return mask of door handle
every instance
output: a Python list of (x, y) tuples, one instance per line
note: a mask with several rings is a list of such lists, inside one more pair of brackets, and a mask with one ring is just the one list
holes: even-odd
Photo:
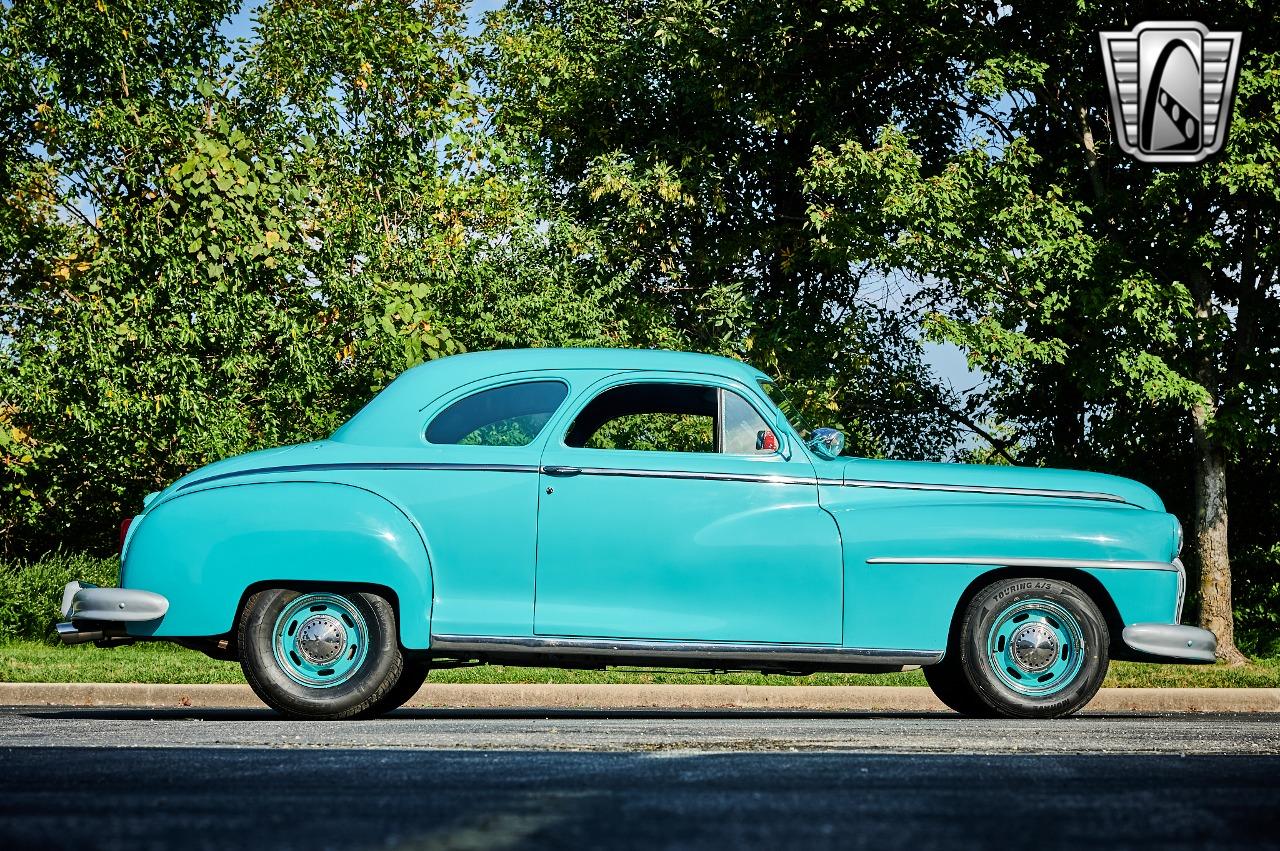
[(569, 466), (548, 465), (542, 467), (542, 472), (548, 475), (560, 477), (575, 476), (581, 474), (581, 468)]

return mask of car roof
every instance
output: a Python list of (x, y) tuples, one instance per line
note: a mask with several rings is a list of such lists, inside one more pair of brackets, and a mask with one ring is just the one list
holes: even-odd
[(382, 426), (384, 422), (403, 422), (435, 398), (470, 383), (511, 373), (583, 370), (613, 372), (634, 371), (661, 371), (709, 374), (751, 383), (769, 376), (741, 361), (708, 354), (663, 350), (616, 348), (533, 348), (496, 350), (453, 355), (424, 363), (406, 371), (333, 435), (334, 439), (381, 443), (389, 437)]
[(404, 373), (402, 379), (452, 383), (456, 379), (471, 380), (519, 371), (570, 369), (622, 370), (652, 370), (704, 372), (754, 381), (765, 376), (754, 368), (738, 360), (709, 354), (650, 349), (610, 348), (529, 348), (474, 352), (446, 357), (416, 366)]

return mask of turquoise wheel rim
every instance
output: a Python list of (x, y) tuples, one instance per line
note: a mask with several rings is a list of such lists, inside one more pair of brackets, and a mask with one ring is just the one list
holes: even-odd
[(1058, 693), (1074, 682), (1083, 665), (1085, 646), (1083, 630), (1077, 618), (1068, 610), (1057, 603), (1041, 599), (1028, 599), (1010, 605), (997, 616), (989, 630), (988, 643), (988, 658), (996, 677), (1010, 690), (1027, 697), (1045, 697)]
[(305, 593), (291, 601), (276, 619), (272, 634), (275, 659), (283, 671), (295, 683), (312, 688), (331, 688), (346, 682), (359, 671), (367, 656), (369, 631), (364, 618), (354, 604), (346, 597), (330, 593)]

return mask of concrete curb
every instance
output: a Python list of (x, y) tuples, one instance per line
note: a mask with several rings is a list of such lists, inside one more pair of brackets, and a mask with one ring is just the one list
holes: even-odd
[[(804, 711), (903, 712), (938, 712), (947, 710), (926, 687), (855, 686), (608, 685), (484, 684), (428, 684), (408, 703), (409, 707), (461, 709), (500, 708), (590, 709), (762, 709)], [(246, 685), (55, 684), (0, 683), (0, 706), (140, 707), (145, 708), (263, 708), (262, 704)], [(1103, 688), (1085, 710), (1096, 712), (1178, 713), (1232, 712), (1237, 713), (1280, 713), (1280, 688)]]

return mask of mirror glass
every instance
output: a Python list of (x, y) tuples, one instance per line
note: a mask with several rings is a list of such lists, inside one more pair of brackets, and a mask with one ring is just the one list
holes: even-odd
[(833, 428), (821, 427), (813, 431), (806, 443), (811, 450), (820, 457), (826, 460), (832, 460), (839, 456), (845, 445), (845, 433)]

